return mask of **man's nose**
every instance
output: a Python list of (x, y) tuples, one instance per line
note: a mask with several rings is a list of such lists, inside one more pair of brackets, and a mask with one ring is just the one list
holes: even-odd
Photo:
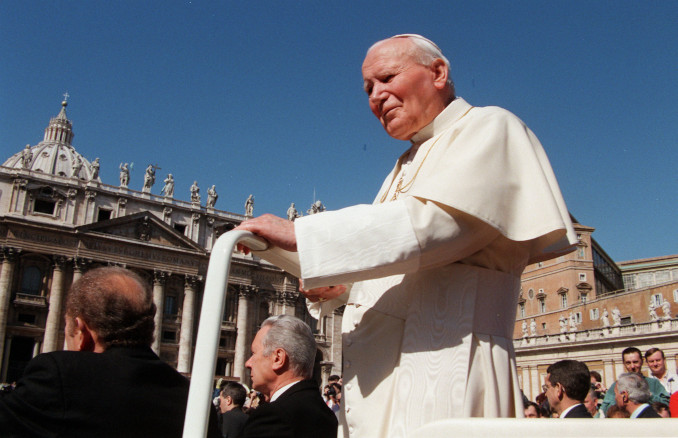
[(385, 87), (381, 84), (377, 83), (373, 87), (369, 96), (369, 100), (371, 104), (372, 103), (376, 104), (386, 99)]

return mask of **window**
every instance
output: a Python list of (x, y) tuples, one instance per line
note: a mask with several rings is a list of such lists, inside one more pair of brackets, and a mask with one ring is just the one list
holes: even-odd
[(19, 313), (17, 317), (17, 321), (23, 323), (30, 325), (35, 325), (36, 321), (36, 315), (32, 314), (29, 314)]
[(580, 299), (581, 303), (585, 304), (587, 302), (588, 294), (588, 293), (583, 292), (581, 293), (580, 294)]
[(678, 289), (673, 290), (674, 302), (678, 302)]
[(627, 316), (629, 317), (622, 317), (621, 320), (621, 325), (628, 325), (632, 324), (632, 321), (631, 316)]
[(539, 289), (539, 294), (544, 294), (544, 289), (542, 288)]
[(51, 200), (40, 199), (36, 199), (34, 203), (34, 207), (33, 211), (37, 213), (42, 213), (46, 214), (53, 215), (55, 210), (56, 202)]
[(177, 308), (176, 297), (171, 295), (169, 295), (165, 297), (164, 308), (164, 315), (176, 315), (177, 313)]
[(42, 280), (42, 273), (37, 267), (33, 266), (28, 266), (24, 271), (21, 284), (21, 293), (25, 294), (36, 295), (40, 295), (40, 292)]
[(582, 314), (581, 312), (577, 312), (573, 315), (575, 316), (575, 320), (577, 324), (581, 324), (582, 322)]
[(545, 330), (546, 330), (546, 323), (544, 323), (546, 322), (542, 323), (542, 329)]
[(586, 281), (587, 275), (586, 277), (586, 273), (579, 273), (579, 281), (581, 282)]
[(176, 341), (176, 331), (167, 330), (163, 330), (162, 335), (162, 341), (164, 342), (175, 343)]
[(108, 220), (111, 218), (112, 210), (101, 208), (100, 208), (98, 212), (97, 222)]
[(177, 223), (173, 225), (174, 229), (178, 231), (179, 233), (184, 234), (185, 234), (186, 226), (185, 224), (181, 224)]
[(540, 313), (544, 313), (546, 312), (545, 299), (542, 297), (538, 299), (538, 305)]
[(593, 308), (595, 309), (590, 309), (590, 320), (598, 320), (599, 318), (599, 309), (597, 308)]
[(585, 247), (583, 246), (579, 246), (578, 249), (578, 258), (583, 259), (585, 258)]
[(663, 302), (663, 298), (662, 294), (654, 294), (651, 299), (652, 304), (656, 307), (661, 307), (661, 306)]
[(525, 304), (523, 303), (519, 303), (519, 316), (520, 318), (524, 318), (525, 316)]
[(567, 293), (564, 293), (560, 294), (560, 305), (562, 309), (567, 308), (568, 304), (567, 295)]

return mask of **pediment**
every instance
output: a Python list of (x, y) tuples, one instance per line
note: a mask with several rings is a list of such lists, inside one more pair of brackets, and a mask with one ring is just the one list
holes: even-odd
[(194, 242), (186, 237), (151, 213), (147, 211), (85, 225), (76, 228), (78, 233), (91, 234), (103, 234), (115, 236), (127, 240), (150, 243), (158, 245), (204, 252), (204, 249)]

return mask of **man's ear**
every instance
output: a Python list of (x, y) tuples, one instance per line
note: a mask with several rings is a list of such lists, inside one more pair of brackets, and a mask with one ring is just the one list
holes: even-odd
[(75, 342), (77, 351), (94, 351), (96, 346), (95, 339), (95, 335), (84, 321), (79, 317), (75, 317), (75, 331), (76, 335)]
[(555, 386), (556, 394), (561, 401), (564, 398), (565, 394), (564, 388), (562, 384), (557, 382)]
[(285, 350), (281, 348), (276, 348), (272, 353), (272, 369), (277, 373), (281, 373), (287, 370), (289, 363), (289, 358)]
[(447, 66), (443, 60), (438, 58), (433, 61), (429, 67), (433, 75), (433, 83), (435, 87), (440, 90), (444, 88), (447, 84), (449, 76), (449, 72)]

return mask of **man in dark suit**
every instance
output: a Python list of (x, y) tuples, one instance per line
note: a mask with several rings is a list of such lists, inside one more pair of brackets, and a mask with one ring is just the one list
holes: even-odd
[[(149, 349), (153, 340), (155, 307), (150, 289), (137, 274), (121, 268), (107, 267), (89, 271), (73, 284), (67, 298), (65, 309), (65, 339), (67, 351), (58, 351), (39, 355), (30, 361), (14, 391), (0, 396), (0, 434), (4, 437), (148, 437), (152, 436), (181, 437), (189, 385), (187, 380)], [(218, 437), (216, 419), (211, 417), (209, 437)]]
[(265, 437), (288, 438), (335, 438), (337, 433), (337, 418), (324, 402), (320, 394), (318, 385), (311, 379), (317, 347), (310, 327), (298, 318), (286, 315), (272, 316), (264, 321), (252, 344), (252, 355), (246, 364), (250, 371), (253, 388), (263, 393), (270, 402), (260, 406), (251, 412), (243, 434), (243, 438)]
[(661, 418), (649, 404), (651, 397), (651, 392), (648, 384), (645, 378), (639, 373), (625, 373), (620, 375), (614, 388), (616, 405), (621, 409), (624, 410), (630, 414), (630, 418)]
[(222, 436), (224, 438), (237, 438), (241, 435), (248, 417), (248, 415), (242, 409), (246, 399), (246, 390), (241, 384), (234, 382), (226, 382), (223, 386), (219, 398), (219, 404), (221, 415), (220, 423)]
[(560, 418), (592, 418), (583, 403), (587, 395), (590, 388), (590, 374), (588, 368), (584, 363), (574, 360), (563, 360), (553, 364), (547, 368), (547, 375), (545, 379), (545, 392), (551, 407), (554, 411), (558, 413)]

